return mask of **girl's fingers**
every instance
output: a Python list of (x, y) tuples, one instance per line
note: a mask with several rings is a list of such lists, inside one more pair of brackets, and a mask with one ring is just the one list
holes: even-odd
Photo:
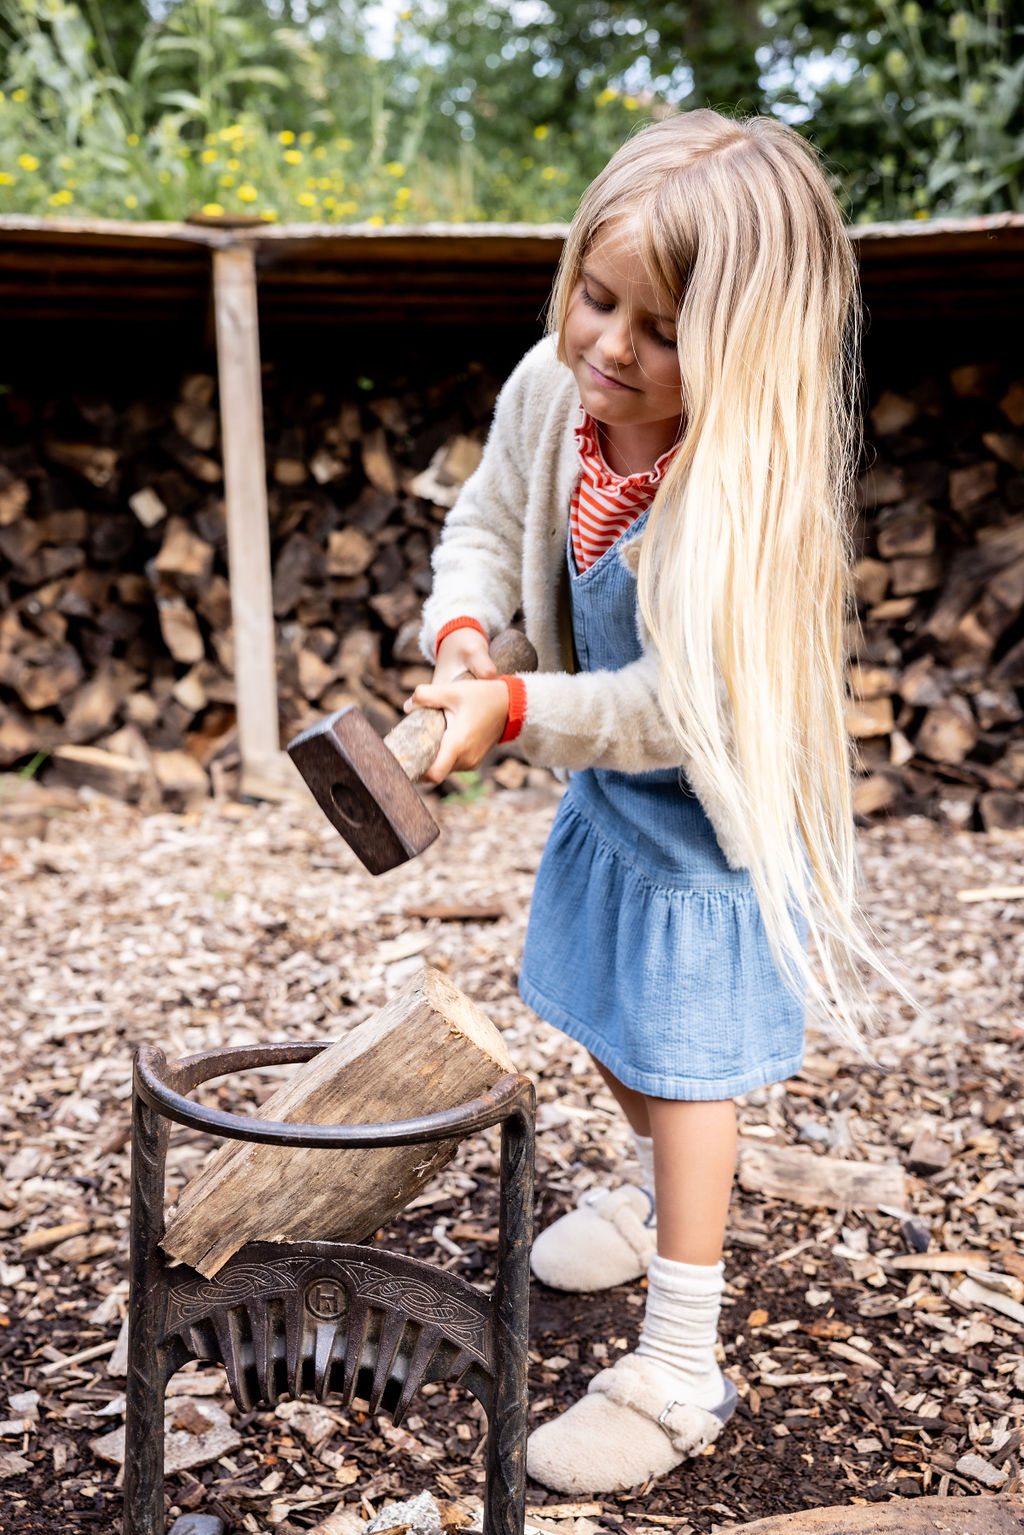
[(495, 681), (475, 680), (441, 688), (432, 683), (418, 686), (404, 706), (406, 712), (422, 707), (444, 710), (446, 729), (432, 767), (423, 775), (427, 782), (440, 783), (451, 771), (472, 769), (478, 766), (492, 746), (501, 738), (507, 718), (508, 696), (505, 684)]

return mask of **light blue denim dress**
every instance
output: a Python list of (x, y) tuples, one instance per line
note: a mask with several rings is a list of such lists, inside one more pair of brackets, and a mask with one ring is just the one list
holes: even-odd
[[(663, 770), (634, 775), (598, 768), (572, 773), (541, 861), (531, 907), (519, 984), (520, 995), (535, 1012), (580, 1043), (630, 1089), (668, 1099), (709, 1100), (729, 1098), (796, 1073), (803, 1060), (805, 1006), (784, 983), (773, 959), (748, 873), (730, 869), (700, 803), (679, 770)], [(579, 574), (568, 542), (573, 631), (581, 670), (620, 669), (642, 653), (636, 627), (636, 579), (621, 559), (624, 542), (641, 534), (646, 513), (593, 565)]]

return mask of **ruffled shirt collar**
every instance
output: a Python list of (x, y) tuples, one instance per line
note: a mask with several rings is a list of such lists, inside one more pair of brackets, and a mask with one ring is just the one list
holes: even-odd
[(651, 469), (637, 472), (625, 477), (616, 474), (606, 463), (600, 442), (598, 423), (581, 404), (578, 423), (575, 429), (574, 437), (582, 469), (588, 480), (595, 485), (612, 490), (621, 490), (657, 487), (678, 449), (678, 443), (674, 444), (659, 457)]

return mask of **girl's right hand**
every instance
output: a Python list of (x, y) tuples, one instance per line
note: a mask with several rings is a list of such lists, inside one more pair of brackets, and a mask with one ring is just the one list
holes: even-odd
[(480, 680), (494, 679), (500, 674), (490, 656), (486, 639), (478, 630), (468, 627), (452, 631), (443, 641), (437, 652), (432, 681), (432, 686), (445, 686), (466, 673)]

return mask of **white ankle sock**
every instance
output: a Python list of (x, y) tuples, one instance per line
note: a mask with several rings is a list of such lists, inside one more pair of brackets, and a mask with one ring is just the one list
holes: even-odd
[(677, 1262), (655, 1255), (651, 1260), (648, 1272), (648, 1290), (644, 1322), (636, 1353), (663, 1368), (678, 1384), (678, 1400), (711, 1409), (721, 1403), (726, 1390), (715, 1356), (719, 1312), (724, 1283), (723, 1265), (700, 1266)]
[(651, 1196), (653, 1202), (655, 1182), (654, 1175), (654, 1159), (653, 1138), (649, 1136), (641, 1136), (636, 1131), (631, 1129), (632, 1138), (634, 1143), (635, 1153), (641, 1169), (643, 1186)]

